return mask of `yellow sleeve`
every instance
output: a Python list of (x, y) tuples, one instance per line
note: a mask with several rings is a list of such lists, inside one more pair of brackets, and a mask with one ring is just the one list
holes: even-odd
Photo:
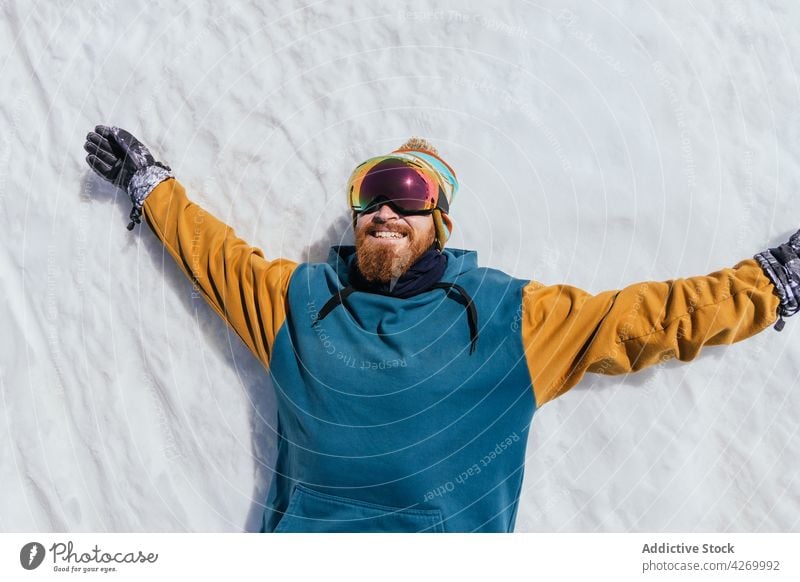
[(261, 362), (268, 368), (275, 337), (286, 318), (286, 298), (289, 280), (297, 264), (285, 259), (265, 260), (262, 250), (250, 246), (235, 235), (234, 230), (188, 199), (183, 186), (176, 179), (167, 179), (159, 184), (145, 199), (143, 210), (146, 221), (187, 276), (217, 313), (228, 323)]
[(694, 359), (704, 345), (731, 344), (754, 335), (776, 321), (779, 298), (773, 291), (774, 286), (755, 259), (746, 259), (734, 265), (707, 275), (659, 282), (644, 282), (631, 285), (621, 290), (608, 291), (593, 295), (569, 285), (546, 285), (532, 280), (523, 289), (522, 337), (537, 407), (559, 396), (577, 384), (586, 372), (614, 375), (637, 371), (673, 357), (685, 362)]

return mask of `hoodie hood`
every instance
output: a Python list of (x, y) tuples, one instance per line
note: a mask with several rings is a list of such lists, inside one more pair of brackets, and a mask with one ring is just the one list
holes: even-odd
[[(467, 312), (470, 338), (470, 355), (475, 352), (479, 333), (477, 309), (469, 293), (457, 281), (460, 276), (477, 268), (477, 252), (460, 249), (445, 249), (441, 252), (447, 256), (447, 266), (439, 281), (432, 284), (429, 289), (441, 289), (445, 291), (447, 296), (462, 304)], [(351, 284), (349, 275), (350, 267), (356, 256), (355, 245), (338, 245), (330, 248), (328, 263), (336, 271), (341, 287), (326, 302), (317, 314), (311, 325), (315, 326), (338, 306), (344, 304), (348, 296), (357, 290)]]

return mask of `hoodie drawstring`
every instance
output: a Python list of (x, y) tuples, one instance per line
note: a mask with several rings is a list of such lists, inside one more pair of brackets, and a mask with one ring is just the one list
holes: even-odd
[[(459, 285), (451, 282), (436, 282), (429, 287), (432, 289), (436, 288), (445, 290), (449, 298), (451, 296), (449, 292), (454, 290), (459, 294), (459, 298), (455, 300), (465, 306), (467, 311), (470, 336), (470, 356), (476, 349), (476, 345), (479, 333), (478, 330), (478, 319), (477, 310), (472, 299), (465, 289)], [(340, 304), (344, 304), (346, 298), (356, 290), (353, 286), (348, 285), (334, 294), (323, 306), (318, 313), (311, 325), (313, 326), (323, 319)]]
[(323, 306), (318, 313), (311, 325), (313, 326), (323, 319), (336, 307), (340, 304), (343, 304), (346, 298), (356, 290), (352, 286), (348, 285), (334, 294)]
[(448, 296), (450, 296), (449, 291), (454, 290), (460, 294), (460, 299), (455, 299), (467, 308), (469, 331), (470, 329), (470, 356), (475, 350), (478, 337), (478, 321), (477, 310), (471, 297), (462, 286), (451, 282), (438, 282), (431, 285), (431, 288), (437, 288), (445, 290)]

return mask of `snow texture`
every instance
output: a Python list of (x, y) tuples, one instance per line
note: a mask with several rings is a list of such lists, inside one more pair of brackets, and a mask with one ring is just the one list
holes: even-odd
[[(548, 284), (568, 283), (596, 293), (643, 281), (707, 274), (782, 243), (800, 226), (800, 107), (800, 5), (789, 0), (712, 3), (570, 2), (312, 2), (54, 2), (7, 0), (0, 4), (0, 226), (2, 230), (0, 372), (0, 531), (257, 531), (275, 456), (275, 396), (262, 367), (196, 292), (145, 225), (126, 231), (129, 197), (92, 174), (84, 162), (83, 137), (96, 124), (124, 126), (172, 168), (194, 199), (271, 257), (324, 261), (329, 245), (353, 242), (342, 186), (353, 167), (367, 157), (389, 152), (413, 134), (429, 138), (459, 175), (461, 187), (451, 213), (456, 226), (449, 247), (477, 249), (481, 264)], [(582, 384), (537, 412), (531, 432), (517, 532), (800, 532), (799, 320), (789, 319), (783, 332), (768, 330), (734, 346), (708, 348), (692, 363), (669, 362), (627, 377), (586, 376)]]

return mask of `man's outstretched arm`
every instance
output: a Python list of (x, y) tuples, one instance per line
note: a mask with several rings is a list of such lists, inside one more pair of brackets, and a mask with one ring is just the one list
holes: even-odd
[(674, 358), (684, 361), (693, 360), (705, 345), (729, 344), (743, 340), (763, 330), (777, 319), (780, 300), (771, 281), (756, 259), (746, 259), (735, 265), (707, 275), (659, 282), (648, 281), (593, 295), (569, 285), (544, 285), (536, 281), (529, 282), (523, 290), (522, 338), (538, 407), (562, 394), (577, 384), (586, 372), (614, 375), (638, 371), (656, 363)]
[(85, 149), (90, 153), (86, 160), (96, 172), (113, 183), (127, 190), (133, 204), (129, 229), (138, 221), (141, 214), (181, 269), (193, 282), (210, 305), (234, 330), (261, 362), (268, 368), (275, 337), (286, 317), (286, 295), (290, 277), (297, 263), (284, 259), (266, 260), (262, 252), (236, 236), (234, 230), (188, 199), (184, 187), (173, 177), (169, 167), (154, 161), (149, 151), (129, 133), (119, 129), (99, 126), (87, 138)]
[(188, 199), (183, 186), (177, 180), (170, 178), (157, 185), (144, 201), (143, 208), (146, 221), (187, 276), (191, 279), (214, 310), (231, 326), (260, 361), (268, 368), (274, 338), (286, 318), (286, 295), (290, 277), (297, 264), (285, 259), (266, 260), (261, 250), (251, 246), (236, 236), (234, 230)]

